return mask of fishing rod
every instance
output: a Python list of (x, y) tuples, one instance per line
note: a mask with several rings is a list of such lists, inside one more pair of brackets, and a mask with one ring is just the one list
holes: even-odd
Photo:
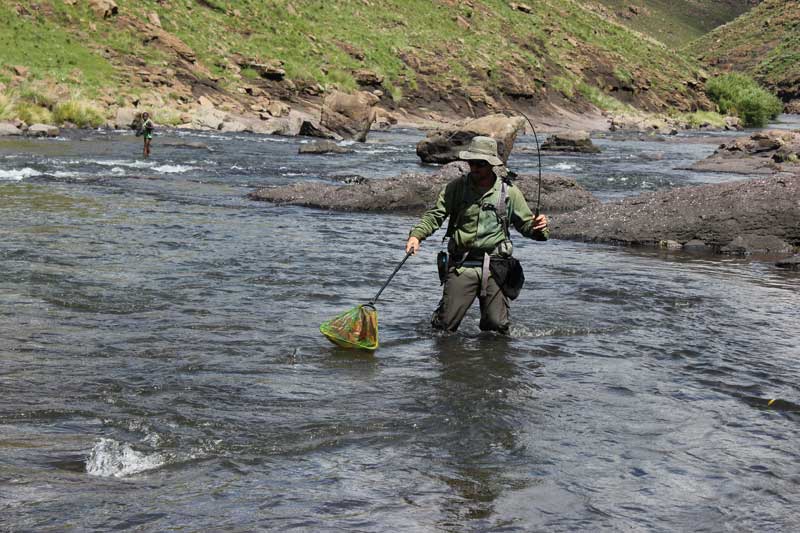
[(538, 173), (537, 200), (534, 218), (538, 217), (540, 213), (541, 196), (542, 186), (542, 167), (540, 147), (537, 134), (533, 123), (527, 115), (520, 111), (509, 110), (507, 112), (514, 113), (518, 113), (524, 117), (530, 126), (532, 130), (536, 144), (538, 161)]

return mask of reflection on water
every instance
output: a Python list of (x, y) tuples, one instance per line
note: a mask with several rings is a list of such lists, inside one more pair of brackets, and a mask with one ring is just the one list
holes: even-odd
[[(320, 322), (370, 298), (398, 262), (412, 216), (328, 212), (250, 202), (244, 197), (253, 187), (350, 174), (382, 177), (420, 168), (413, 150), (419, 131), (380, 132), (349, 156), (296, 156), (300, 139), (170, 131), (155, 140), (152, 160), (138, 160), (139, 142), (130, 135), (85, 133), (57, 140), (0, 140), (0, 488), (0, 515), (11, 530), (72, 529), (207, 530), (503, 531), (793, 529), (798, 503), (798, 375), (796, 339), (800, 326), (800, 277), (771, 267), (771, 262), (553, 241), (543, 244), (516, 240), (515, 248), (526, 269), (527, 287), (513, 304), (511, 337), (481, 334), (475, 308), (454, 336), (432, 333), (428, 319), (441, 294), (435, 270), (435, 237), (398, 274), (378, 303), (382, 348), (374, 354), (354, 353), (331, 346), (316, 330)], [(548, 169), (572, 175), (604, 199), (646, 189), (738, 178), (674, 170), (714, 150), (696, 134), (682, 134), (678, 141), (599, 139), (605, 153), (595, 157), (562, 155), (544, 158)], [(535, 154), (520, 150), (511, 161), (518, 171), (535, 171)]]

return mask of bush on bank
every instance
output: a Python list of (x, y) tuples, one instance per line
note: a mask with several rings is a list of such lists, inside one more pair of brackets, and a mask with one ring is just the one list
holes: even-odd
[(735, 115), (741, 119), (746, 127), (764, 127), (768, 121), (778, 116), (783, 111), (783, 104), (777, 97), (761, 87), (751, 78), (745, 75), (736, 73), (729, 73), (710, 79), (705, 86), (710, 98), (718, 104), (721, 113)]

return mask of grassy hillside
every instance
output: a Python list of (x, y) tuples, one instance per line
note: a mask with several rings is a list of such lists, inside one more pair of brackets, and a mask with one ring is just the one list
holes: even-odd
[(761, 5), (734, 21), (716, 30), (693, 43), (690, 49), (703, 61), (712, 67), (748, 73), (761, 83), (776, 92), (785, 100), (800, 99), (800, 2), (783, 0), (765, 0)]
[(596, 0), (608, 9), (604, 13), (635, 30), (653, 37), (671, 47), (678, 48), (685, 47), (689, 42), (734, 19), (758, 4), (759, 0)]
[[(59, 91), (95, 101), (104, 108), (135, 98), (151, 98), (154, 92), (162, 105), (184, 109), (203, 95), (217, 96), (233, 108), (246, 108), (249, 96), (267, 95), (287, 100), (314, 97), (331, 88), (382, 90), (384, 105), (427, 105), (467, 115), (491, 109), (497, 100), (534, 106), (545, 101), (579, 109), (590, 103), (612, 109), (629, 104), (648, 110), (692, 110), (710, 105), (702, 92), (703, 74), (697, 62), (640, 35), (574, 0), (536, 0), (516, 10), (505, 0), (464, 1), (452, 0), (341, 0), (336, 2), (309, 0), (117, 0), (118, 14), (103, 19), (90, 9), (88, 0), (35, 0), (24, 5), (14, 0), (0, 0), (0, 81), (18, 96), (27, 91), (44, 100)], [(19, 77), (15, 65), (30, 69)]]

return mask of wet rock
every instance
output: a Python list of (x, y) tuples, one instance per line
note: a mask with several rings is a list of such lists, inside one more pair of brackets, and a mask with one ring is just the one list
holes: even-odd
[(24, 131), (11, 122), (0, 122), (0, 136), (19, 136), (23, 135)]
[[(444, 166), (432, 174), (410, 173), (387, 179), (373, 179), (365, 178), (346, 185), (307, 181), (285, 186), (263, 188), (248, 194), (250, 199), (278, 203), (347, 211), (377, 211), (422, 212), (433, 205), (442, 187), (452, 180), (464, 175), (470, 167), (464, 162), (456, 162)], [(576, 209), (597, 203), (597, 199), (570, 178), (543, 175), (541, 211), (547, 213)], [(521, 175), (513, 182), (523, 192), (531, 208), (535, 209), (538, 188), (536, 175)]]
[(417, 154), (423, 162), (444, 164), (458, 160), (458, 153), (466, 149), (473, 137), (478, 136), (488, 136), (494, 138), (498, 144), (498, 152), (500, 159), (506, 162), (512, 150), (517, 134), (524, 130), (525, 119), (521, 117), (510, 117), (500, 114), (493, 114), (469, 121), (458, 127), (433, 131), (424, 139), (418, 143), (416, 148)]
[(725, 123), (724, 129), (728, 131), (741, 131), (744, 129), (741, 122), (741, 118), (729, 116), (724, 118), (724, 125)]
[(341, 146), (331, 141), (314, 141), (300, 146), (298, 150), (298, 154), (327, 154), (331, 153), (338, 154), (343, 154), (354, 153), (354, 150)]
[(336, 91), (324, 98), (322, 106), (320, 125), (346, 138), (350, 138), (360, 142), (366, 141), (367, 135), (375, 118), (375, 112), (374, 108), (379, 99), (373, 94), (362, 91), (352, 95)]
[(709, 157), (692, 165), (690, 170), (717, 172), (726, 172), (748, 174), (765, 174), (769, 175), (783, 173), (800, 174), (800, 131), (782, 130), (764, 130), (747, 137), (739, 138), (727, 143), (723, 144)]
[(673, 189), (588, 207), (575, 212), (555, 216), (552, 221), (553, 235), (560, 238), (631, 245), (656, 246), (663, 241), (675, 241), (689, 248), (707, 247), (712, 250), (730, 253), (783, 252), (792, 247), (800, 246), (800, 176), (787, 178), (777, 177)]
[(782, 239), (771, 235), (756, 235), (748, 234), (735, 237), (732, 241), (721, 248), (720, 252), (724, 254), (739, 255), (749, 255), (755, 253), (793, 253), (794, 247)]
[(574, 131), (572, 132), (557, 133), (550, 136), (541, 146), (542, 150), (549, 151), (587, 153), (601, 153), (600, 148), (593, 144), (587, 131)]
[(38, 137), (56, 137), (61, 133), (58, 127), (52, 125), (40, 124), (33, 124), (27, 129), (26, 134), (27, 136)]
[(199, 142), (194, 142), (172, 141), (165, 140), (159, 142), (159, 146), (166, 146), (181, 149), (199, 150), (214, 151), (207, 144)]
[(800, 271), (800, 254), (798, 254), (784, 260), (779, 261), (774, 264), (778, 267), (789, 270)]

